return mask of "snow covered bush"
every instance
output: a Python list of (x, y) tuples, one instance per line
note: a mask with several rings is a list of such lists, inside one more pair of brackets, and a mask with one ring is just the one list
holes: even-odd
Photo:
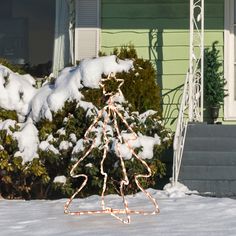
[[(54, 83), (46, 83), (41, 89), (36, 89), (31, 77), (27, 75), (20, 75), (13, 72), (4, 66), (0, 66), (0, 84), (1, 88), (0, 101), (0, 192), (4, 197), (41, 198), (57, 198), (71, 195), (80, 184), (81, 179), (74, 179), (70, 177), (70, 171), (72, 166), (88, 149), (91, 143), (84, 140), (84, 134), (98, 114), (99, 110), (107, 104), (107, 100), (99, 86), (102, 76), (106, 76), (111, 73), (117, 77), (124, 79), (124, 84), (121, 89), (125, 96), (118, 96), (114, 104), (127, 122), (138, 135), (137, 142), (130, 144), (140, 156), (147, 161), (154, 174), (149, 180), (144, 179), (142, 183), (144, 187), (154, 186), (158, 177), (165, 174), (165, 166), (159, 159), (162, 151), (166, 149), (171, 141), (171, 134), (163, 127), (161, 119), (160, 98), (159, 88), (155, 81), (155, 72), (150, 62), (138, 58), (134, 48), (123, 48), (119, 53), (120, 59), (114, 55), (91, 59), (87, 59), (80, 62), (79, 66), (64, 69)], [(103, 178), (100, 172), (100, 164), (104, 147), (102, 130), (105, 114), (103, 114), (90, 134), (90, 138), (96, 141), (93, 150), (78, 167), (76, 172), (88, 174), (89, 179), (87, 184), (81, 193), (81, 197), (101, 193)], [(117, 140), (117, 130), (110, 124), (114, 118), (111, 118), (106, 128), (109, 136), (109, 152), (104, 167), (109, 176), (106, 193), (116, 193), (122, 175), (117, 155), (117, 151), (114, 147)], [(140, 163), (131, 154), (125, 146), (121, 146), (122, 156), (125, 161), (128, 176), (131, 180), (129, 186), (127, 186), (126, 193), (132, 193), (138, 191), (134, 181), (134, 174), (146, 171)], [(123, 139), (129, 140), (129, 133), (121, 118), (117, 117), (117, 121)], [(118, 83), (114, 80), (105, 84), (108, 91), (116, 91)], [(12, 91), (16, 92), (14, 99), (9, 95)]]
[[(40, 191), (42, 191), (41, 187), (43, 183), (48, 183), (48, 175), (45, 167), (42, 163), (38, 158), (34, 158), (33, 160), (26, 162), (22, 159), (20, 151), (19, 144), (14, 136), (19, 132), (19, 127), (14, 120), (8, 119), (0, 123), (0, 191), (4, 197), (13, 198), (23, 198), (28, 199), (32, 197), (33, 191), (38, 193), (34, 196), (39, 196)], [(30, 150), (30, 148), (27, 149)]]
[(17, 65), (13, 65), (11, 62), (4, 58), (0, 58), (0, 64), (8, 68), (14, 72), (16, 72), (20, 74), (25, 74), (25, 71), (21, 66)]

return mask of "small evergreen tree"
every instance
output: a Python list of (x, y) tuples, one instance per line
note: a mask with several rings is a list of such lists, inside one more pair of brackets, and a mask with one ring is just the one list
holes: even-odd
[(213, 43), (211, 48), (207, 48), (205, 49), (204, 66), (204, 73), (205, 77), (204, 86), (204, 94), (207, 104), (211, 107), (217, 106), (219, 107), (223, 102), (226, 95), (227, 97), (226, 88), (225, 90), (226, 81), (224, 77), (223, 76), (223, 70), (222, 72), (223, 67), (222, 63), (219, 59), (219, 55), (220, 51), (216, 48), (218, 41), (213, 42)]

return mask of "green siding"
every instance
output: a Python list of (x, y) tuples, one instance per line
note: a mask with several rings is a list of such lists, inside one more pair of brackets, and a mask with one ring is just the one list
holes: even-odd
[[(163, 108), (167, 124), (170, 128), (174, 129), (175, 127), (179, 104), (182, 92), (182, 87), (188, 67), (189, 49), (189, 0), (102, 0), (101, 10), (102, 16), (101, 47), (101, 51), (108, 53), (112, 52), (114, 47), (119, 47), (124, 45), (133, 44), (136, 48), (139, 55), (144, 58), (152, 61), (156, 68), (157, 72), (157, 80), (162, 89), (163, 101)], [(221, 51), (221, 57), (223, 61), (223, 43), (224, 13), (224, 0), (205, 0), (205, 43), (206, 47), (211, 45), (214, 40), (219, 41), (219, 48)]]
[[(111, 30), (102, 29), (102, 38), (103, 42), (102, 47), (113, 47), (117, 45), (124, 44), (124, 39), (124, 38), (128, 38), (125, 41), (134, 43), (137, 46), (142, 47), (147, 47), (150, 45), (145, 45), (143, 44), (151, 41), (151, 35), (157, 36), (161, 36), (164, 43), (163, 47), (170, 46), (189, 46), (189, 30), (171, 30), (165, 29), (167, 30), (158, 31), (158, 29), (154, 30), (145, 30), (139, 29), (129, 30), (125, 29), (119, 30), (109, 29)], [(219, 45), (223, 45), (223, 37), (222, 30), (206, 30), (205, 46), (210, 46), (213, 40), (219, 40)], [(161, 46), (160, 44), (156, 47)]]

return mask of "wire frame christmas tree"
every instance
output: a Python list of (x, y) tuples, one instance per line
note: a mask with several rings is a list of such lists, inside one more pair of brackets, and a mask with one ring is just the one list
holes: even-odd
[[(99, 111), (97, 116), (84, 135), (85, 142), (91, 143), (90, 147), (84, 154), (73, 166), (70, 172), (71, 177), (76, 178), (83, 178), (82, 183), (78, 189), (65, 204), (64, 209), (65, 214), (73, 215), (100, 214), (109, 214), (116, 218), (122, 222), (128, 224), (130, 223), (131, 214), (153, 215), (159, 213), (159, 207), (152, 195), (143, 188), (139, 180), (141, 178), (150, 178), (152, 173), (147, 163), (137, 154), (132, 146), (130, 141), (135, 141), (138, 137), (126, 120), (120, 111), (116, 101), (119, 97), (124, 97), (120, 89), (124, 82), (124, 79), (118, 79), (114, 76), (109, 75), (106, 79), (102, 79), (100, 85), (103, 91), (103, 95), (107, 100), (106, 105)], [(85, 174), (76, 174), (76, 169), (84, 159), (85, 160), (96, 146), (96, 137), (91, 138), (91, 134), (100, 120), (103, 120), (102, 130), (103, 138), (103, 153), (100, 165), (100, 172), (103, 177), (103, 184), (101, 196), (101, 209), (95, 210), (91, 210), (71, 211), (70, 206), (73, 200), (86, 185), (89, 177)], [(124, 209), (114, 209), (106, 206), (105, 201), (105, 192), (107, 188), (107, 183), (108, 175), (104, 169), (104, 162), (108, 157), (110, 137), (107, 131), (107, 126), (112, 122), (117, 135), (118, 142), (115, 142), (115, 148), (118, 160), (120, 161), (122, 172), (122, 178), (119, 184), (119, 189), (123, 202)], [(121, 153), (120, 146), (125, 144), (134, 157), (141, 163), (146, 170), (148, 174), (138, 174), (134, 175), (134, 179), (137, 186), (145, 195), (153, 205), (154, 209), (151, 211), (130, 209), (124, 193), (125, 186), (129, 185), (130, 181), (128, 177), (123, 157)], [(117, 91), (113, 92), (107, 92), (105, 87), (105, 82), (114, 79), (119, 85)], [(128, 140), (123, 138), (118, 123), (119, 118), (131, 136)], [(124, 219), (119, 215), (127, 215)]]

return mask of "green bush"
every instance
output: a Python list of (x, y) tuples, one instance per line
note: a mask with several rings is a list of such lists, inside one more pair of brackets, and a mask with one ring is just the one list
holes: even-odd
[(141, 113), (146, 111), (150, 109), (154, 110), (158, 112), (159, 116), (162, 116), (161, 99), (161, 95), (160, 88), (157, 83), (156, 76), (156, 72), (151, 62), (138, 57), (137, 53), (133, 45), (128, 46), (124, 46), (119, 50), (115, 48), (112, 54), (117, 55), (121, 59), (134, 59), (134, 69), (128, 73), (122, 72), (124, 73), (118, 73), (116, 77), (124, 80), (124, 84), (121, 89), (124, 95), (125, 99), (129, 102), (131, 106), (131, 110), (135, 111), (139, 111)]
[(24, 74), (26, 73), (22, 67), (18, 65), (15, 65), (10, 62), (6, 59), (4, 58), (0, 58), (0, 64), (7, 67), (13, 71), (14, 72), (16, 72), (20, 74)]
[[(56, 113), (53, 113), (53, 121), (44, 120), (40, 120), (36, 125), (39, 132), (38, 136), (40, 143), (38, 151), (39, 158), (35, 158), (32, 162), (23, 163), (21, 157), (13, 156), (18, 149), (17, 141), (5, 131), (0, 132), (1, 137), (0, 146), (0, 167), (1, 181), (0, 179), (1, 192), (4, 197), (13, 198), (19, 197), (28, 199), (33, 198), (58, 198), (71, 196), (75, 189), (79, 187), (81, 183), (82, 179), (73, 179), (70, 175), (70, 171), (73, 165), (86, 151), (90, 147), (91, 143), (84, 143), (85, 147), (85, 151), (73, 152), (76, 142), (83, 139), (86, 131), (96, 116), (96, 108), (90, 110), (91, 115), (74, 101), (67, 101), (62, 109)], [(161, 102), (159, 86), (156, 83), (156, 75), (151, 63), (137, 57), (134, 47), (124, 47), (119, 51), (115, 51), (120, 58), (134, 58), (134, 70), (129, 73), (121, 73), (117, 74), (117, 78), (123, 78), (125, 81), (121, 89), (127, 101), (120, 110), (129, 124), (135, 132), (144, 135), (153, 136), (157, 133), (161, 140), (161, 145), (155, 145), (153, 158), (146, 160), (153, 172), (151, 178), (140, 180), (144, 188), (155, 186), (157, 179), (165, 175), (165, 166), (160, 160), (161, 153), (171, 144), (171, 134), (166, 130), (162, 124), (160, 102)], [(76, 169), (76, 173), (84, 173), (88, 175), (89, 179), (85, 188), (81, 191), (80, 196), (83, 197), (93, 194), (100, 194), (102, 189), (103, 181), (103, 177), (100, 172), (100, 164), (103, 153), (102, 147), (96, 147)], [(122, 177), (121, 169), (117, 163), (118, 157), (112, 152), (108, 152), (107, 158), (104, 164), (105, 171), (109, 174), (106, 194), (111, 193), (117, 193), (119, 190), (119, 182)], [(134, 193), (138, 191), (137, 187), (134, 182), (134, 175), (138, 173), (146, 173), (146, 171), (141, 163), (133, 157), (129, 160), (124, 160), (130, 183), (125, 189), (125, 193)], [(85, 101), (93, 103), (99, 110), (106, 104), (106, 100), (102, 95), (101, 89), (84, 89), (82, 91)], [(158, 112), (152, 113), (144, 120), (140, 120), (140, 114), (147, 110), (154, 110)], [(53, 180), (58, 176), (66, 176), (66, 183), (57, 183)], [(112, 90), (117, 87), (116, 82), (112, 81), (106, 84), (108, 90)], [(121, 130), (128, 130), (119, 117), (118, 124)], [(43, 148), (43, 144), (48, 145), (48, 148)], [(95, 137), (95, 133), (90, 134)], [(17, 126), (13, 129), (17, 130)], [(140, 151), (140, 148), (135, 151)], [(8, 117), (6, 113), (4, 116)]]
[[(49, 179), (45, 168), (40, 159), (33, 159), (33, 161), (28, 163), (23, 163), (21, 157), (13, 155), (18, 151), (19, 151), (17, 142), (10, 133), (9, 135), (6, 130), (0, 130), (0, 147), (5, 147), (0, 149), (0, 191), (3, 197), (9, 198), (11, 199), (16, 198), (20, 198), (29, 199), (33, 197), (43, 197), (39, 194), (42, 194), (43, 189), (46, 185)], [(17, 127), (11, 129), (12, 131), (16, 131)]]
[(18, 120), (16, 111), (11, 111), (4, 109), (0, 107), (0, 120), (4, 120), (9, 119), (15, 120), (17, 121)]

